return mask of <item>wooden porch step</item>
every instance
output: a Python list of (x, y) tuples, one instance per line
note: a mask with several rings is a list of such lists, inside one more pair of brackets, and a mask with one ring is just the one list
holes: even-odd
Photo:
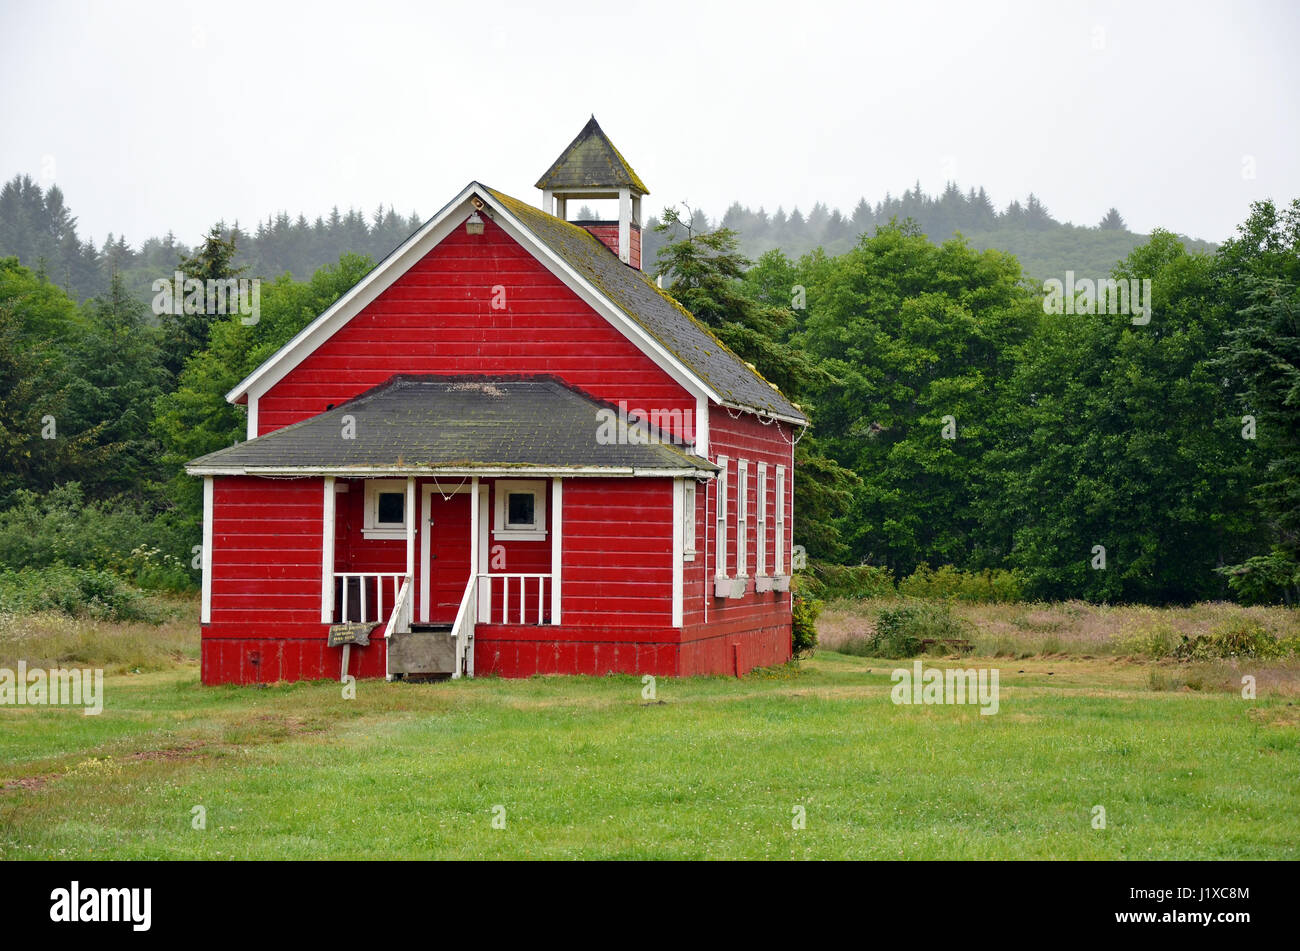
[(455, 641), (448, 630), (415, 630), (408, 633), (394, 633), (388, 640), (388, 672), (409, 679), (417, 675), (449, 675), (453, 672), (456, 658)]

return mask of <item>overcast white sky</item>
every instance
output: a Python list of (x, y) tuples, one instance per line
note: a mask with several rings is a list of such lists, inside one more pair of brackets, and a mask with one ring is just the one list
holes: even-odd
[(473, 178), (533, 201), (533, 183), (593, 113), (651, 190), (646, 213), (685, 200), (717, 217), (730, 202), (807, 210), (817, 199), (849, 211), (861, 195), (873, 201), (919, 182), (933, 192), (948, 179), (986, 187), (997, 206), (1034, 191), (1057, 218), (1093, 225), (1113, 203), (1136, 231), (1159, 226), (1214, 241), (1228, 237), (1255, 199), (1300, 197), (1300, 2), (1142, 3), (1058, 2), (717, 3), (508, 2), (442, 3), (49, 2), (0, 0), (0, 179), (23, 173), (62, 186), (85, 238), (124, 233), (132, 245), (170, 229), (189, 244), (220, 218), (247, 226), (279, 209), (313, 218), (335, 204), (373, 210), (380, 202), (429, 216)]

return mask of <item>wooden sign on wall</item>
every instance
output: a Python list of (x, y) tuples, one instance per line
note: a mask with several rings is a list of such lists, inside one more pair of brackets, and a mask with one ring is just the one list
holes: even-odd
[(339, 647), (349, 645), (368, 646), (370, 633), (376, 625), (372, 623), (357, 623), (353, 622), (330, 625), (327, 643), (329, 647)]

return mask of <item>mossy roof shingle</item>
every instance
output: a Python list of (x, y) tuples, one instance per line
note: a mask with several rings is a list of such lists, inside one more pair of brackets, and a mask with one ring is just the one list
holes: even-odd
[(642, 195), (649, 193), (646, 186), (608, 138), (593, 116), (536, 184), (539, 189), (561, 190), (579, 188), (629, 188)]
[[(320, 415), (191, 461), (190, 468), (344, 469), (541, 467), (546, 468), (596, 467), (614, 469), (716, 471), (710, 462), (665, 442), (644, 445), (601, 441), (602, 410), (614, 410), (552, 377), (507, 377), (396, 375), (388, 381)], [(351, 416), (353, 438), (345, 438), (345, 416)]]
[(735, 405), (806, 422), (808, 418), (775, 388), (731, 351), (709, 330), (641, 270), (622, 263), (601, 241), (583, 228), (489, 187), (490, 195), (536, 237), (726, 401)]

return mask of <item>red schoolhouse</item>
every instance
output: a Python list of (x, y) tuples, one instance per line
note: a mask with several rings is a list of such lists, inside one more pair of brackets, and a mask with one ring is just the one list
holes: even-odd
[[(540, 209), (473, 181), (350, 290), (226, 396), (247, 409), (247, 441), (189, 462), (188, 472), (203, 479), (202, 680), (207, 684), (269, 682), (307, 678), (630, 673), (666, 676), (739, 673), (790, 658), (794, 443), (807, 418), (643, 273), (639, 224), (646, 187), (592, 119), (540, 180)], [(571, 201), (618, 199), (618, 221), (568, 221)]]

